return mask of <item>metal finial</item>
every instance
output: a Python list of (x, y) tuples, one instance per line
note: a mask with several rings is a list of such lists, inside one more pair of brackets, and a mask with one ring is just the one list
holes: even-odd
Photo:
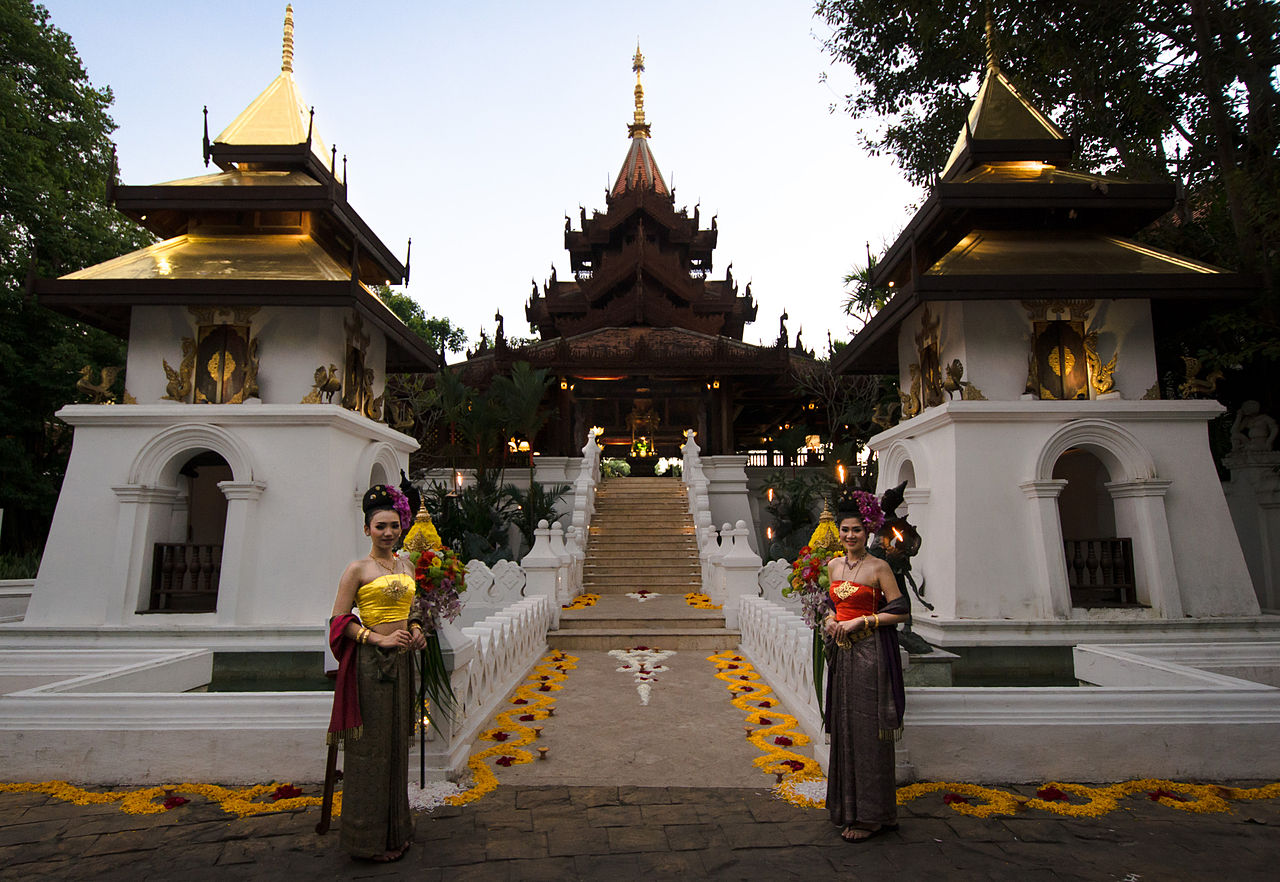
[(991, 0), (987, 0), (985, 4), (985, 34), (984, 39), (985, 45), (986, 65), (989, 73), (995, 73), (999, 70), (997, 54), (995, 50), (994, 39), (995, 26)]
[(292, 7), (290, 3), (286, 7), (284, 27), (282, 58), (282, 72), (292, 73), (293, 69), (292, 65), (294, 52), (293, 37), (294, 28)]
[(628, 125), (629, 137), (634, 138), (650, 138), (650, 128), (645, 119), (644, 106), (644, 94), (641, 79), (641, 74), (645, 69), (643, 56), (637, 43), (637, 48), (633, 60), (633, 70), (636, 74), (636, 83), (634, 91), (635, 107), (633, 123)]

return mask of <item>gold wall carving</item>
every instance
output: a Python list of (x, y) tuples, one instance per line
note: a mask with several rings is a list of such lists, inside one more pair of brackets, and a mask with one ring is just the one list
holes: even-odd
[(961, 392), (961, 400), (987, 400), (984, 394), (973, 384), (962, 379), (964, 372), (964, 366), (958, 357), (946, 368), (946, 378), (944, 386), (949, 398), (953, 397), (955, 392)]
[(1114, 389), (1113, 377), (1118, 353), (1114, 354), (1110, 360), (1103, 364), (1097, 351), (1098, 331), (1093, 331), (1084, 336), (1085, 351), (1090, 381), (1095, 396), (1111, 393)]
[(299, 403), (306, 404), (331, 403), (335, 394), (342, 390), (342, 378), (338, 371), (337, 366), (331, 363), (326, 370), (324, 365), (319, 366), (315, 371), (312, 390)]
[(93, 370), (92, 366), (86, 364), (81, 370), (76, 384), (76, 388), (90, 397), (90, 403), (97, 404), (109, 404), (114, 403), (114, 397), (110, 392), (110, 388), (123, 368), (117, 366), (103, 367), (99, 373), (99, 379), (96, 384), (91, 381)]
[(909, 419), (919, 414), (927, 407), (937, 406), (948, 400), (941, 368), (939, 339), (940, 319), (933, 316), (926, 304), (922, 313), (921, 328), (915, 335), (917, 361), (907, 366), (911, 380), (910, 391), (900, 394), (902, 419)]
[(1157, 381), (1146, 391), (1142, 397), (1142, 400), (1161, 400), (1161, 394), (1158, 381)]
[(382, 397), (373, 398), (374, 371), (365, 364), (370, 338), (363, 328), (363, 323), (359, 313), (354, 313), (343, 321), (347, 334), (341, 403), (343, 407), (376, 420), (381, 419)]
[(1182, 355), (1185, 367), (1185, 374), (1184, 381), (1178, 388), (1178, 393), (1185, 399), (1212, 398), (1215, 394), (1218, 381), (1223, 377), (1223, 372), (1219, 369), (1215, 369), (1202, 378), (1199, 376), (1204, 367), (1200, 359)]
[(1058, 298), (1041, 300), (1023, 300), (1021, 303), (1031, 321), (1049, 321), (1048, 314), (1052, 312), (1057, 320), (1067, 320), (1072, 319), (1080, 321), (1087, 320), (1088, 314), (1093, 308), (1096, 301), (1092, 299), (1071, 299)]
[(194, 403), (238, 404), (249, 398), (257, 396), (258, 339), (251, 337), (251, 327), (246, 324), (212, 324), (198, 327), (196, 363), (199, 367), (195, 377)]
[(194, 338), (184, 336), (181, 340), (182, 354), (179, 369), (173, 369), (166, 360), (161, 360), (167, 379), (166, 394), (162, 396), (163, 400), (171, 400), (189, 404), (192, 393), (193, 385), (193, 375), (196, 356), (196, 346)]

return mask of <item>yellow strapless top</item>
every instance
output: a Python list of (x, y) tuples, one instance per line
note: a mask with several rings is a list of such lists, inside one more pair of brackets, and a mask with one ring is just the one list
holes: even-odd
[(361, 620), (365, 626), (371, 627), (388, 622), (400, 621), (407, 619), (414, 594), (415, 584), (413, 577), (407, 574), (387, 574), (359, 587), (356, 596), (356, 604), (359, 609)]

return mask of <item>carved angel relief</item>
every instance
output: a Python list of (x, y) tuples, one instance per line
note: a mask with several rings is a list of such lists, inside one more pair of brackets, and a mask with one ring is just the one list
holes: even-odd
[(193, 384), (193, 374), (196, 356), (196, 347), (195, 340), (190, 337), (183, 337), (181, 341), (182, 357), (178, 370), (173, 369), (166, 360), (161, 360), (167, 379), (166, 392), (162, 399), (186, 403), (190, 401)]
[(948, 399), (944, 386), (940, 358), (939, 330), (941, 320), (932, 316), (927, 304), (922, 312), (921, 329), (915, 336), (917, 362), (907, 366), (912, 382), (908, 393), (900, 392), (902, 420), (909, 419), (921, 413), (925, 408), (940, 405)]
[(344, 323), (347, 334), (345, 362), (342, 380), (341, 406), (375, 420), (381, 419), (382, 396), (372, 397), (374, 371), (365, 365), (370, 338), (364, 331), (361, 316), (354, 312)]

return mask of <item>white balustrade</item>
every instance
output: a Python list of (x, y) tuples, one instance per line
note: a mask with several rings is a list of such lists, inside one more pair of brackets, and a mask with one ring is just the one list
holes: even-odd
[(818, 743), (822, 743), (822, 721), (814, 684), (812, 662), (812, 631), (801, 618), (782, 606), (761, 597), (745, 595), (738, 599), (738, 628), (741, 634), (741, 648), (778, 694), (784, 705), (795, 713), (803, 729)]

